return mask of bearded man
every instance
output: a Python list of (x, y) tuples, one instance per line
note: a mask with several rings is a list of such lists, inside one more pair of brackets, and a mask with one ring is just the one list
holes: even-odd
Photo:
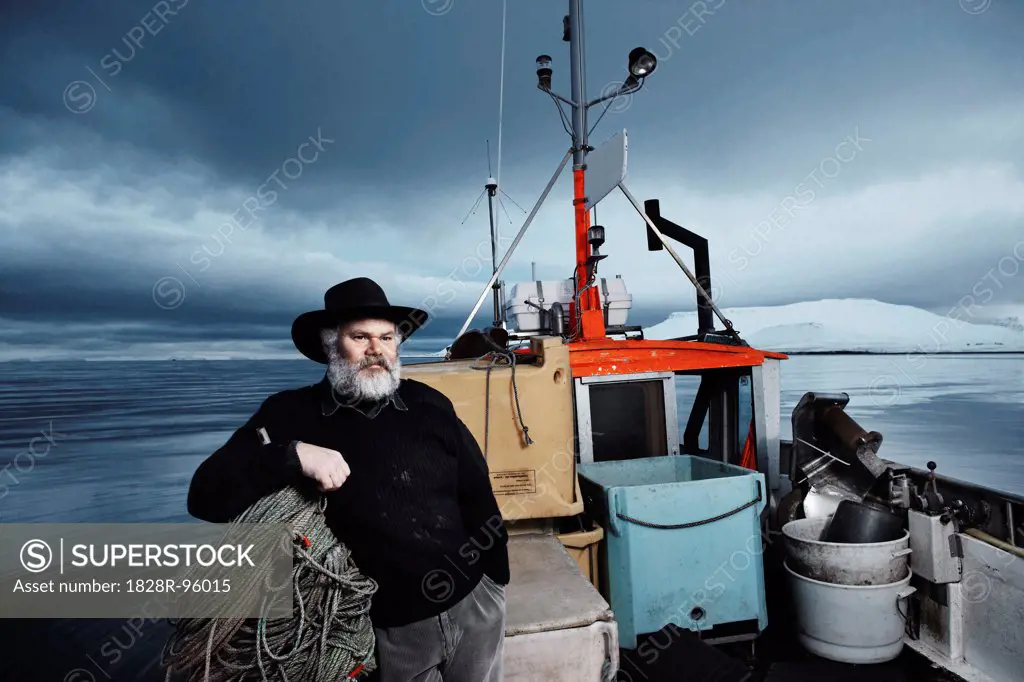
[(427, 321), (425, 310), (390, 305), (384, 291), (371, 279), (359, 278), (337, 284), (325, 293), (325, 309), (299, 314), (292, 326), (292, 338), (298, 350), (309, 359), (327, 365), (324, 379), (316, 385), (282, 391), (266, 399), (253, 416), (197, 468), (188, 493), (188, 512), (209, 522), (228, 522), (263, 497), (290, 485), (313, 487), (326, 497), (326, 521), (337, 538), (351, 550), (356, 567), (379, 584), (369, 612), (376, 636), (380, 682), (496, 682), (501, 681), (505, 615), (504, 587), (509, 581), (507, 538), (481, 449), (445, 395), (423, 383), (400, 377), (399, 344)]

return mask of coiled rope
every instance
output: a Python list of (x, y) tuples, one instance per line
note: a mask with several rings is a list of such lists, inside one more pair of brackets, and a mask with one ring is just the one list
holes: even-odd
[[(326, 500), (311, 500), (291, 486), (263, 498), (231, 523), (288, 523), (294, 528), (292, 585), (294, 602), (292, 618), (183, 618), (170, 621), (177, 627), (164, 648), (163, 659), (168, 682), (177, 672), (187, 672), (189, 682), (225, 682), (262, 681), (350, 680), (375, 669), (375, 638), (369, 615), (371, 598), (378, 588), (375, 581), (359, 573), (346, 546), (340, 543), (325, 523)], [(269, 570), (254, 571), (249, 585), (232, 585), (232, 590), (256, 590), (262, 581), (264, 593), (281, 589), (269, 584)]]

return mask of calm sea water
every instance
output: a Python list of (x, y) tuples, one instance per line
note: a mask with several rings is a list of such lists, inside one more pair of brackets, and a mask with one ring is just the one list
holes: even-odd
[[(195, 466), (225, 441), (272, 392), (320, 380), (322, 368), (300, 361), (221, 361), (211, 362), (0, 363), (0, 521), (6, 523), (41, 522), (190, 522), (185, 507), (187, 488)], [(965, 356), (796, 356), (782, 363), (783, 438), (791, 436), (789, 416), (805, 391), (846, 391), (852, 397), (847, 411), (864, 427), (884, 434), (881, 456), (920, 468), (933, 459), (941, 473), (1024, 495), (1024, 356), (1020, 355)], [(0, 678), (75, 681), (134, 679), (127, 671), (153, 652), (167, 632), (151, 622), (142, 634), (131, 630), (121, 621), (0, 621)], [(28, 656), (33, 647), (46, 647), (47, 657)], [(67, 678), (76, 666), (88, 672)], [(31, 658), (31, 674), (19, 667)], [(528, 421), (529, 404), (522, 405)]]
[[(0, 469), (0, 496), (0, 521), (9, 522), (187, 521), (185, 495), (193, 470), (257, 409), (262, 400), (273, 392), (320, 380), (321, 367), (301, 361), (213, 361), (193, 362), (0, 363)], [(852, 396), (847, 411), (865, 428), (884, 435), (881, 456), (921, 468), (929, 459), (937, 462), (942, 473), (1011, 492), (1024, 493), (1024, 355), (960, 356), (795, 356), (782, 363), (782, 436), (790, 438), (790, 412), (805, 391), (846, 391)]]

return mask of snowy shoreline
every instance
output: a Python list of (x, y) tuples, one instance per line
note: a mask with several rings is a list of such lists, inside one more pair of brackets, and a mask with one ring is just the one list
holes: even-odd
[[(723, 309), (722, 313), (751, 347), (789, 354), (874, 354), (879, 355), (902, 354), (930, 355), (941, 354), (999, 354), (1024, 353), (1024, 334), (1016, 317), (1002, 322), (984, 321), (967, 310), (957, 309), (944, 316), (911, 306), (886, 303), (871, 299), (825, 299), (775, 306)], [(697, 311), (673, 313), (660, 323), (644, 328), (644, 338), (665, 340), (691, 336), (697, 331)], [(723, 327), (715, 317), (716, 329)]]

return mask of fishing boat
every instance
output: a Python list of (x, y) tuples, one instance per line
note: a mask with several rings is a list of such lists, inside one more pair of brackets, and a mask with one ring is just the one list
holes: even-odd
[[(945, 477), (940, 462), (919, 470), (884, 458), (881, 433), (865, 429), (848, 415), (849, 394), (806, 392), (789, 416), (781, 411), (780, 378), (787, 355), (750, 346), (713, 301), (707, 239), (661, 214), (679, 211), (670, 201), (636, 200), (625, 182), (629, 135), (623, 129), (596, 148), (589, 145), (589, 109), (638, 91), (657, 68), (656, 56), (640, 46), (629, 53), (622, 87), (587, 101), (581, 0), (569, 0), (562, 27), (569, 54), (571, 92), (563, 97), (552, 90), (552, 58), (542, 54), (537, 61), (538, 89), (557, 103), (573, 142), (500, 262), (495, 251), (491, 276), (455, 339), (438, 361), (404, 367), (404, 375), (444, 391), (481, 445), (508, 534), (511, 565), (504, 658), (508, 681), (768, 680), (960, 680), (986, 682), (1021, 680), (1024, 646), (1024, 498)], [(650, 252), (667, 251), (695, 292), (698, 324), (692, 335), (669, 340), (644, 338), (644, 328), (628, 325), (632, 299), (622, 278), (599, 275), (605, 228), (592, 222), (595, 206), (617, 191), (637, 210), (636, 239), (646, 239)], [(570, 157), (572, 161), (575, 268), (568, 280), (503, 283), (500, 276)], [(493, 325), (468, 328), (488, 296), (493, 297)], [(487, 178), (492, 238), (497, 181)], [(693, 272), (675, 250), (678, 245), (693, 250)], [(781, 438), (781, 420), (792, 419), (792, 439)]]
[[(805, 393), (788, 416), (782, 413), (780, 382), (787, 355), (750, 346), (713, 301), (708, 239), (664, 216), (678, 211), (670, 199), (637, 201), (625, 183), (629, 137), (623, 129), (595, 148), (589, 144), (588, 110), (635, 93), (657, 69), (656, 56), (640, 46), (629, 53), (623, 85), (588, 102), (586, 98), (581, 0), (569, 0), (562, 28), (569, 51), (571, 93), (565, 97), (552, 91), (552, 58), (537, 58), (537, 89), (557, 102), (573, 142), (500, 261), (496, 250), (494, 201), (502, 190), (494, 177), (486, 180), (494, 259), (491, 275), (454, 340), (433, 362), (403, 365), (403, 376), (430, 384), (447, 395), (481, 447), (509, 538), (510, 578), (503, 668), (507, 682), (800, 682), (806, 680), (893, 682), (1008, 682), (1022, 679), (1024, 624), (1024, 498), (943, 476), (941, 460), (919, 470), (884, 458), (881, 433), (861, 427), (846, 411), (851, 397), (842, 391)], [(163, 681), (160, 651), (172, 629), (160, 619), (86, 623), (104, 630), (89, 635), (79, 621), (63, 621), (50, 630), (34, 621), (15, 621), (3, 632), (14, 666), (10, 679)], [(698, 321), (692, 335), (668, 340), (645, 338), (643, 327), (628, 324), (633, 301), (623, 278), (601, 275), (605, 229), (594, 221), (595, 206), (617, 191), (637, 211), (636, 239), (645, 239), (654, 259), (666, 251), (694, 291)], [(501, 274), (571, 157), (573, 181), (574, 276), (566, 280), (504, 283)], [(489, 294), (493, 300), (493, 324), (480, 329), (469, 328)], [(676, 245), (693, 250), (693, 272), (676, 252)], [(783, 418), (792, 421), (791, 439), (781, 438)], [(45, 642), (47, 657), (33, 654)]]

